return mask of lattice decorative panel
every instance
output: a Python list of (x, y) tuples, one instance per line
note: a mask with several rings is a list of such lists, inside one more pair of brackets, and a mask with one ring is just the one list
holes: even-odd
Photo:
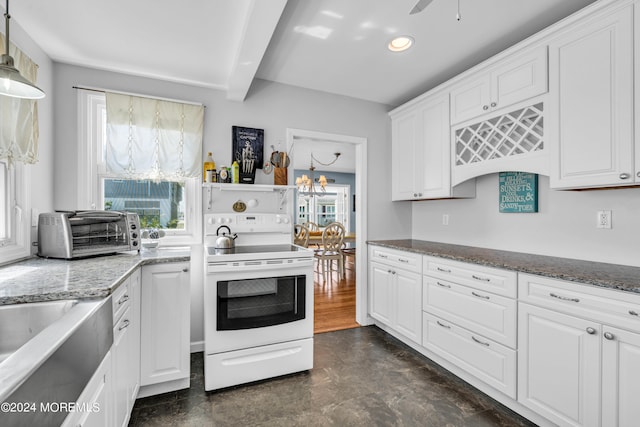
[(538, 151), (544, 149), (543, 132), (543, 102), (533, 105), (456, 130), (455, 134), (456, 158), (456, 166), (459, 166)]

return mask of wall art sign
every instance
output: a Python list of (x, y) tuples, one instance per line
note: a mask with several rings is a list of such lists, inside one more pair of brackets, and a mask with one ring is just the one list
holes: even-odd
[(538, 212), (538, 175), (524, 172), (499, 172), (499, 211), (503, 213), (533, 213)]
[(235, 160), (239, 166), (239, 179), (240, 183), (254, 183), (256, 169), (262, 169), (263, 163), (264, 130), (237, 126), (232, 126), (232, 164)]

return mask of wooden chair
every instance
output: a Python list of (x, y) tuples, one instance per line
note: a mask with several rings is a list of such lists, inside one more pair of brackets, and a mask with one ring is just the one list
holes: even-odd
[(301, 224), (296, 224), (294, 227), (294, 244), (307, 248), (309, 244), (309, 229), (305, 225)]
[(341, 278), (344, 277), (344, 256), (342, 252), (342, 246), (345, 233), (345, 230), (342, 224), (334, 222), (326, 226), (322, 235), (322, 247), (315, 251), (314, 257), (318, 260), (318, 267), (322, 274), (324, 283), (327, 283), (327, 275), (331, 274), (333, 263), (333, 261), (337, 261), (338, 267), (338, 272)]
[(318, 224), (315, 223), (310, 221), (308, 221), (302, 224), (305, 226), (306, 226), (309, 231), (314, 232), (320, 231)]

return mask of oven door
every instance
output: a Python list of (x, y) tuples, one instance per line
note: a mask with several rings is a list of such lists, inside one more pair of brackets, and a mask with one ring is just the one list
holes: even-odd
[(265, 265), (258, 268), (232, 268), (228, 271), (210, 272), (206, 274), (204, 291), (205, 299), (205, 349), (207, 354), (211, 354), (313, 337), (313, 259), (308, 262), (297, 262), (295, 266), (283, 265)]

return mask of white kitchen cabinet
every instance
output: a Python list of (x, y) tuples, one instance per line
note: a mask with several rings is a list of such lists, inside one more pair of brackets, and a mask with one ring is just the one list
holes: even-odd
[(114, 425), (112, 421), (112, 393), (111, 389), (112, 379), (112, 361), (111, 352), (108, 352), (77, 400), (76, 402), (78, 410), (69, 413), (62, 424), (62, 427), (102, 427)]
[(190, 365), (190, 299), (189, 262), (146, 265), (142, 267), (141, 296), (141, 332), (140, 397), (189, 387)]
[(452, 189), (450, 178), (450, 147), (449, 102), (448, 94), (437, 94), (425, 98), (414, 104), (395, 110), (390, 114), (392, 119), (392, 200), (413, 200), (454, 197), (475, 197), (475, 183), (467, 183)]
[(595, 322), (522, 303), (519, 303), (519, 321), (518, 400), (524, 405), (561, 426), (600, 426), (600, 399), (601, 395), (600, 372), (601, 358), (600, 353), (601, 339), (601, 325)]
[(627, 3), (624, 7), (612, 8), (565, 28), (561, 35), (549, 42), (550, 89), (549, 118), (545, 121), (548, 140), (554, 148), (551, 154), (550, 188), (562, 189), (630, 185), (638, 181), (635, 170), (640, 170), (640, 165), (634, 159), (634, 115), (634, 50), (633, 5)]
[(640, 388), (637, 379), (640, 374), (640, 296), (622, 292), (526, 274), (519, 274), (519, 308), (518, 339), (519, 345), (518, 400), (524, 405), (561, 426), (636, 426), (640, 411), (636, 402)]
[(640, 418), (640, 406), (637, 401), (640, 394), (640, 334), (609, 326), (603, 326), (602, 371), (602, 406), (603, 410), (601, 426), (636, 427)]
[(516, 399), (516, 380), (517, 304), (515, 298), (517, 294), (517, 281), (515, 272), (503, 270), (429, 256), (423, 256), (423, 346), (427, 349), (507, 396)]
[(140, 378), (140, 270), (138, 269), (115, 291), (113, 299), (114, 315), (113, 345), (111, 350), (113, 379), (112, 391), (113, 395), (112, 404), (114, 415), (114, 426), (127, 426), (138, 391)]
[[(370, 290), (370, 313), (372, 317), (414, 342), (420, 344), (422, 337), (421, 301), (422, 287), (420, 255), (387, 249), (381, 251), (375, 247), (370, 248), (370, 262), (369, 266)], [(398, 268), (399, 264), (403, 264), (406, 268)]]
[(547, 92), (548, 83), (547, 60), (547, 46), (541, 46), (502, 60), (490, 68), (470, 76), (452, 88), (450, 93), (451, 99), (451, 125), (475, 118), (509, 106)]

